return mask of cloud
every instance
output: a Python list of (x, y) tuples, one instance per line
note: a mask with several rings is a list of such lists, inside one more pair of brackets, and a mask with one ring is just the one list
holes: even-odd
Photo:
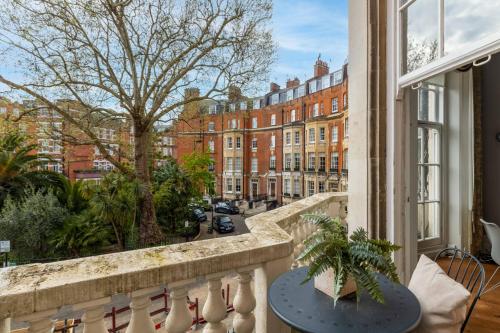
[(348, 39), (348, 31), (347, 0), (275, 0), (274, 5), (273, 26), (273, 36), (278, 45), (278, 59), (273, 68), (270, 76), (272, 80), (282, 84), (289, 78), (298, 77), (301, 81), (312, 76), (313, 64), (320, 53), (322, 59), (329, 62), (332, 71), (338, 69), (347, 57)]

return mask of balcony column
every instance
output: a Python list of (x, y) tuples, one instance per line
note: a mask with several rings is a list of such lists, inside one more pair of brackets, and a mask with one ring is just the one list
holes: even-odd
[(277, 333), (290, 333), (290, 328), (274, 315), (268, 304), (268, 289), (271, 284), (278, 276), (287, 271), (290, 270), (293, 260), (292, 255), (283, 258), (261, 264), (263, 265), (255, 270), (255, 278), (254, 287), (256, 302), (255, 314), (256, 318), (256, 324), (255, 333), (266, 333), (270, 332)]
[(187, 285), (196, 281), (194, 280), (187, 280), (178, 282), (168, 285), (170, 292), (171, 304), (171, 308), (165, 322), (165, 329), (166, 333), (184, 333), (189, 330), (193, 323), (193, 319), (189, 310), (187, 302)]
[(151, 288), (135, 291), (129, 294), (131, 299), (130, 307), (132, 311), (131, 319), (126, 331), (126, 333), (156, 333), (155, 325), (149, 313), (149, 308), (151, 304), (150, 295), (155, 292), (157, 292), (159, 288)]
[(48, 311), (37, 312), (21, 317), (15, 318), (16, 321), (23, 322), (28, 322), (30, 326), (29, 327), (27, 333), (48, 333), (52, 332), (53, 323), (51, 317), (57, 313), (57, 309), (47, 310)]
[(227, 275), (227, 271), (226, 273), (220, 273), (209, 275), (205, 278), (208, 280), (208, 296), (202, 311), (203, 316), (207, 323), (203, 330), (203, 333), (226, 333), (227, 329), (224, 323), (222, 323), (226, 316), (227, 312), (226, 305), (222, 296), (221, 289), (222, 285), (221, 278)]
[(256, 300), (253, 294), (250, 284), (252, 279), (251, 272), (259, 266), (246, 267), (248, 268), (238, 270), (238, 278), (239, 282), (237, 292), (233, 304), (236, 314), (233, 320), (233, 326), (236, 333), (252, 333), (255, 326), (255, 318), (253, 311), (256, 305)]
[(11, 329), (11, 319), (9, 318), (5, 318), (7, 319), (1, 319), (0, 322), (0, 333), (10, 333)]
[(81, 310), (85, 310), (84, 314), (82, 317), (83, 329), (83, 333), (108, 333), (107, 329), (104, 322), (104, 305), (111, 303), (111, 297), (107, 297), (79, 304), (72, 306), (75, 311)]

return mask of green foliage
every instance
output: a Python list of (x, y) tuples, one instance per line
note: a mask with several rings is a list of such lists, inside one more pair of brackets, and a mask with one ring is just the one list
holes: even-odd
[(51, 238), (50, 244), (57, 251), (77, 257), (99, 253), (102, 247), (109, 245), (113, 238), (111, 228), (95, 218), (89, 211), (85, 211), (78, 215), (71, 215), (65, 220), (61, 228), (57, 229)]
[(137, 233), (136, 219), (139, 193), (139, 185), (135, 182), (131, 181), (124, 175), (117, 173), (110, 173), (103, 178), (100, 184), (89, 191), (90, 198), (89, 205), (89, 212), (94, 218), (102, 223), (111, 227), (117, 244), (120, 249), (124, 249), (130, 242), (134, 243), (136, 239)]
[(53, 186), (54, 192), (57, 197), (62, 205), (68, 209), (71, 213), (76, 214), (81, 212), (88, 208), (89, 204), (89, 200), (88, 195), (86, 192), (85, 184), (81, 180), (74, 182), (70, 180), (63, 175), (58, 175), (58, 181)]
[[(306, 214), (303, 219), (318, 226), (320, 230), (305, 241), (305, 251), (299, 256), (299, 260), (310, 262), (309, 272), (305, 282), (331, 268), (334, 273), (334, 280), (333, 287), (335, 295), (339, 295), (350, 275), (356, 281), (358, 300), (362, 290), (366, 290), (377, 302), (384, 303), (384, 298), (374, 274), (379, 273), (387, 276), (392, 281), (399, 282), (395, 266), (390, 255), (400, 248), (386, 240), (377, 240), (369, 239), (366, 231), (360, 227), (348, 237), (347, 228), (337, 219), (333, 219), (326, 215)], [(334, 297), (336, 303), (339, 296)]]
[(213, 173), (208, 170), (209, 167), (213, 162), (208, 153), (204, 153), (192, 152), (193, 153), (184, 156), (183, 159), (182, 168), (189, 178), (190, 178), (194, 188), (193, 187), (194, 192), (197, 196), (201, 196), (205, 190), (211, 195), (215, 193), (214, 184), (215, 178)]
[(39, 154), (33, 154), (33, 151), (37, 149), (36, 145), (27, 143), (27, 138), (23, 135), (17, 132), (10, 132), (0, 137), (0, 209), (8, 195), (15, 199), (20, 199), (28, 186), (39, 188), (47, 187), (52, 183), (57, 181), (58, 174), (47, 171), (37, 171), (37, 167), (41, 165), (41, 158), (49, 159), (49, 157)]
[(61, 206), (57, 198), (51, 192), (45, 193), (29, 188), (25, 191), (25, 196), (20, 200), (8, 197), (0, 214), (0, 239), (5, 240), (10, 240), (13, 251), (13, 256), (21, 260), (30, 259), (43, 258), (52, 253), (52, 251), (49, 241), (54, 231), (62, 226), (69, 213), (65, 208)]
[(193, 185), (191, 179), (179, 167), (173, 160), (171, 160), (154, 173), (154, 181), (155, 187), (154, 200), (157, 217), (157, 221), (164, 230), (170, 233), (174, 233), (178, 230), (179, 225), (183, 223), (188, 216), (189, 208), (188, 206), (193, 196)]

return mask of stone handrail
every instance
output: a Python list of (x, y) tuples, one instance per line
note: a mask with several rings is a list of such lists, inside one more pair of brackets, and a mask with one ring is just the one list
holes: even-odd
[[(63, 305), (71, 305), (74, 310), (84, 310), (84, 332), (104, 333), (103, 305), (108, 304), (112, 295), (125, 294), (131, 298), (132, 317), (127, 333), (144, 332), (155, 332), (148, 314), (149, 295), (166, 285), (171, 292), (171, 309), (165, 323), (167, 333), (184, 332), (191, 324), (191, 316), (186, 307), (187, 286), (200, 279), (208, 280), (208, 297), (203, 310), (203, 314), (208, 323), (205, 332), (225, 332), (225, 328), (221, 322), (225, 315), (222, 311), (223, 302), (220, 293), (221, 277), (236, 271), (239, 276), (239, 284), (234, 306), (237, 313), (233, 323), (238, 332), (253, 332), (255, 320), (252, 311), (257, 317), (256, 332), (273, 332), (280, 324), (267, 308), (267, 288), (276, 276), (289, 269), (298, 246), (313, 231), (308, 226), (302, 227), (301, 214), (322, 211), (345, 219), (345, 208), (348, 196), (344, 193), (321, 193), (276, 209), (245, 219), (250, 233), (240, 235), (97, 256), (58, 262), (5, 268), (0, 270), (0, 333), (8, 332), (8, 318), (30, 323), (32, 332), (50, 332), (51, 319)], [(252, 274), (254, 278), (254, 299), (249, 286)], [(133, 327), (143, 327), (139, 331)]]

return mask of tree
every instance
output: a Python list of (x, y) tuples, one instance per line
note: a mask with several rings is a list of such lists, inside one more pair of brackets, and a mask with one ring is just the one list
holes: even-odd
[(91, 198), (89, 203), (91, 212), (96, 219), (111, 226), (115, 236), (118, 247), (122, 250), (127, 247), (127, 242), (134, 242), (137, 210), (136, 210), (139, 193), (139, 187), (137, 183), (129, 180), (126, 176), (118, 173), (111, 173), (105, 176), (99, 185), (90, 193)]
[(88, 255), (96, 253), (104, 246), (109, 245), (112, 238), (112, 233), (109, 226), (98, 220), (94, 216), (88, 209), (78, 214), (74, 214), (66, 218), (62, 226), (53, 233), (50, 243), (56, 250), (74, 257), (79, 257), (83, 255)]
[(58, 174), (48, 171), (37, 171), (42, 162), (42, 158), (48, 159), (50, 157), (39, 154), (32, 153), (37, 147), (36, 145), (27, 143), (26, 137), (16, 132), (9, 132), (0, 138), (0, 209), (8, 195), (15, 199), (20, 199), (24, 194), (28, 186), (41, 187), (57, 182), (58, 178)]
[(175, 160), (171, 159), (167, 159), (166, 164), (154, 172), (154, 177), (155, 189), (154, 200), (158, 215), (158, 221), (165, 230), (174, 234), (177, 230), (176, 225), (179, 221), (183, 222), (187, 217), (189, 205), (196, 193), (196, 191), (190, 178), (186, 173), (181, 170)]
[[(151, 186), (151, 175), (148, 165), (151, 157), (150, 145), (154, 124), (174, 118), (177, 111), (189, 104), (224, 95), (232, 85), (247, 89), (258, 80), (265, 80), (275, 49), (268, 24), (272, 11), (271, 0), (186, 0), (4, 0), (0, 14), (0, 50), (3, 60), (11, 59), (24, 74), (24, 79), (18, 80), (0, 74), (0, 82), (14, 90), (31, 96), (60, 115), (71, 125), (77, 128), (86, 136), (88, 143), (96, 146), (104, 156), (122, 172), (138, 180), (141, 185), (140, 234), (142, 243), (155, 243), (162, 237), (156, 222)], [(129, 168), (107, 151), (95, 131), (95, 119), (125, 119), (131, 122), (134, 136), (133, 169)], [(78, 112), (71, 112), (56, 102), (60, 98), (76, 100), (81, 106)], [(200, 86), (202, 93), (184, 93), (194, 85)]]
[(205, 191), (209, 194), (213, 194), (215, 190), (214, 185), (215, 178), (213, 173), (208, 170), (209, 166), (213, 164), (213, 161), (208, 153), (203, 153), (193, 152), (183, 157), (183, 162), (181, 166), (186, 174), (190, 179), (195, 191), (197, 196), (201, 196)]
[(68, 217), (69, 213), (65, 208), (61, 206), (56, 196), (50, 192), (36, 191), (32, 188), (28, 187), (23, 198), (19, 200), (14, 200), (8, 196), (4, 207), (0, 213), (0, 239), (11, 240), (11, 245), (15, 256), (20, 259), (30, 259), (41, 258), (52, 252), (49, 241), (54, 231), (60, 228), (63, 224), (64, 220)]

